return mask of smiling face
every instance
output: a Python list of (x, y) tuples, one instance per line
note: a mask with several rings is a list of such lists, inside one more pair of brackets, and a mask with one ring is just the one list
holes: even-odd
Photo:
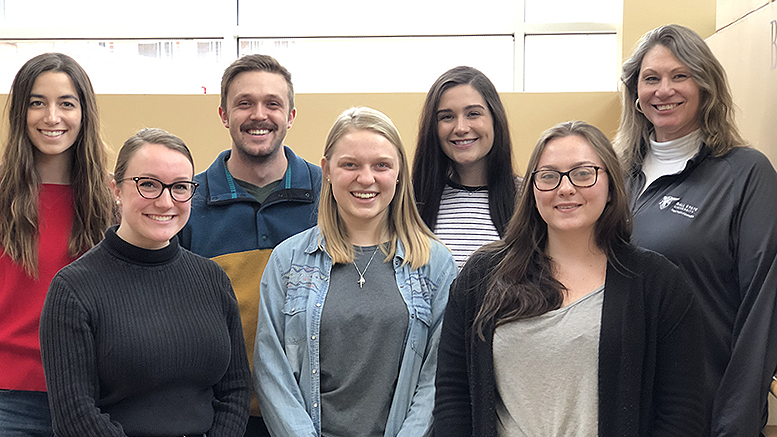
[(366, 231), (375, 231), (386, 225), (388, 209), (394, 197), (400, 168), (399, 157), (396, 147), (385, 137), (372, 130), (352, 130), (341, 137), (335, 144), (330, 159), (323, 158), (321, 164), (326, 179), (330, 181), (338, 212), (346, 227), (352, 234), (355, 230)]
[(658, 44), (648, 51), (642, 60), (637, 88), (640, 105), (645, 116), (654, 126), (657, 141), (662, 142), (680, 138), (692, 132), (698, 128), (698, 114), (700, 95), (699, 88), (692, 78), (690, 69), (678, 60), (667, 47)]
[(261, 71), (247, 71), (237, 75), (229, 86), (226, 103), (226, 109), (219, 107), (219, 113), (225, 127), (229, 129), (232, 140), (232, 151), (250, 159), (265, 160), (272, 157), (280, 151), (288, 129), (292, 126), (297, 111), (290, 107), (288, 86), (284, 78), (279, 74)]
[(66, 73), (60, 72), (48, 71), (39, 75), (34, 82), (27, 111), (27, 133), (35, 149), (36, 154), (52, 157), (72, 152), (71, 148), (77, 138), (81, 128), (82, 110), (77, 91), (70, 77)]
[(121, 205), (121, 223), (117, 233), (122, 239), (133, 245), (148, 249), (157, 249), (167, 246), (171, 238), (181, 230), (189, 218), (191, 201), (179, 202), (173, 200), (168, 189), (164, 189), (160, 197), (156, 199), (146, 199), (141, 196), (132, 177), (153, 177), (167, 184), (179, 181), (191, 181), (193, 174), (192, 164), (185, 155), (160, 144), (146, 144), (139, 148), (128, 161), (124, 181), (118, 184), (114, 180), (113, 185), (114, 194)]
[(560, 184), (556, 189), (549, 191), (540, 191), (534, 186), (533, 191), (538, 212), (547, 225), (549, 239), (570, 233), (583, 233), (593, 237), (594, 227), (609, 200), (609, 179), (602, 162), (592, 146), (583, 137), (573, 135), (554, 139), (548, 142), (539, 160), (536, 170), (556, 170), (564, 173), (575, 167), (587, 165), (601, 167), (598, 172), (598, 180), (592, 187), (580, 188), (573, 186), (567, 177), (562, 177)]
[(485, 182), (486, 168), (486, 162), (485, 158), (493, 146), (494, 134), (494, 125), (492, 115), (485, 101), (478, 91), (469, 84), (455, 86), (445, 91), (442, 95), (436, 112), (438, 133), (441, 146), (443, 151), (454, 163), (457, 173), (480, 174)]

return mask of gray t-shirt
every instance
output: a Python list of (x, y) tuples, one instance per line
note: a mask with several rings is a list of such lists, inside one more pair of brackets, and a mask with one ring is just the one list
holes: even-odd
[(498, 436), (503, 437), (581, 437), (596, 436), (598, 431), (598, 357), (604, 285), (568, 306), (534, 317), (505, 324), (496, 328), (493, 341), (493, 353), (495, 376), (498, 395), (496, 402)]
[[(366, 279), (362, 288), (358, 284), (359, 276), (353, 264), (335, 264), (332, 268), (329, 287), (322, 311), (320, 328), (321, 412), (322, 436), (382, 437), (384, 433), (399, 371), (408, 324), (408, 309), (398, 289), (392, 262), (384, 262), (385, 255), (376, 246), (356, 247), (355, 263)], [(365, 271), (368, 261), (374, 252), (374, 257)]]

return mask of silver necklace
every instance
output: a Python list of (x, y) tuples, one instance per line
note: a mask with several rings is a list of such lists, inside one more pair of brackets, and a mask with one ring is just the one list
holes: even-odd
[(364, 277), (364, 275), (366, 272), (378, 249), (377, 245), (367, 264), (365, 267), (364, 271), (360, 271), (354, 260), (352, 263), (357, 271), (357, 274), (358, 272), (360, 278), (357, 282), (358, 284), (361, 289), (366, 281)]

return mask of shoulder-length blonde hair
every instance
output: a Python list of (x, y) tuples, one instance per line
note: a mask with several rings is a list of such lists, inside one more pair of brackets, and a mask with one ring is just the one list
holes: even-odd
[(101, 240), (113, 217), (112, 201), (106, 167), (106, 150), (100, 135), (100, 125), (95, 94), (91, 83), (86, 73), (74, 59), (61, 53), (46, 53), (35, 57), (26, 62), (15, 76), (7, 102), (9, 129), (0, 166), (0, 243), (4, 252), (31, 277), (38, 277), (38, 197), (40, 178), (36, 170), (33, 146), (27, 132), (27, 112), (30, 97), (35, 80), (44, 72), (62, 72), (69, 76), (77, 92), (82, 111), (81, 127), (73, 146), (71, 169), (71, 185), (74, 201), (74, 213), (73, 224), (68, 242), (68, 255), (75, 257), (92, 247)]
[[(387, 221), (387, 232), (390, 244), (388, 250), (384, 250), (387, 262), (396, 254), (397, 240), (401, 241), (405, 251), (404, 263), (409, 263), (414, 270), (429, 262), (430, 252), (430, 239), (435, 237), (422, 220), (416, 209), (406, 154), (399, 132), (389, 118), (384, 114), (374, 109), (365, 107), (355, 107), (344, 111), (335, 121), (328, 135), (324, 151), (325, 165), (330, 165), (330, 161), (338, 141), (347, 133), (358, 130), (366, 130), (381, 135), (396, 147), (400, 165), (397, 185), (394, 196), (388, 208)], [(322, 247), (325, 242), (327, 251), (335, 263), (348, 263), (354, 260), (354, 249), (351, 243), (345, 226), (340, 216), (330, 183), (324, 180), (319, 203), (318, 224), (324, 241), (318, 242)]]
[(683, 64), (690, 70), (692, 79), (699, 89), (700, 101), (697, 116), (697, 121), (704, 142), (711, 150), (713, 156), (721, 156), (735, 147), (745, 144), (736, 127), (733, 101), (726, 77), (725, 71), (705, 42), (697, 33), (686, 27), (673, 24), (659, 27), (645, 34), (633, 54), (623, 65), (620, 90), (622, 108), (620, 127), (615, 140), (616, 149), (621, 153), (622, 160), (627, 169), (641, 165), (647, 152), (650, 136), (653, 131), (653, 125), (637, 108), (637, 89), (642, 61), (646, 54), (658, 44), (665, 47)]

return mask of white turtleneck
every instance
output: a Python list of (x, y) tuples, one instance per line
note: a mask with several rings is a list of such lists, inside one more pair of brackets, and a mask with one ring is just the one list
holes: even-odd
[(699, 129), (681, 138), (664, 142), (656, 142), (653, 135), (650, 139), (650, 147), (646, 155), (642, 169), (646, 178), (646, 182), (642, 190), (643, 192), (650, 184), (661, 176), (679, 173), (685, 168), (687, 161), (697, 154), (702, 144), (702, 139)]

